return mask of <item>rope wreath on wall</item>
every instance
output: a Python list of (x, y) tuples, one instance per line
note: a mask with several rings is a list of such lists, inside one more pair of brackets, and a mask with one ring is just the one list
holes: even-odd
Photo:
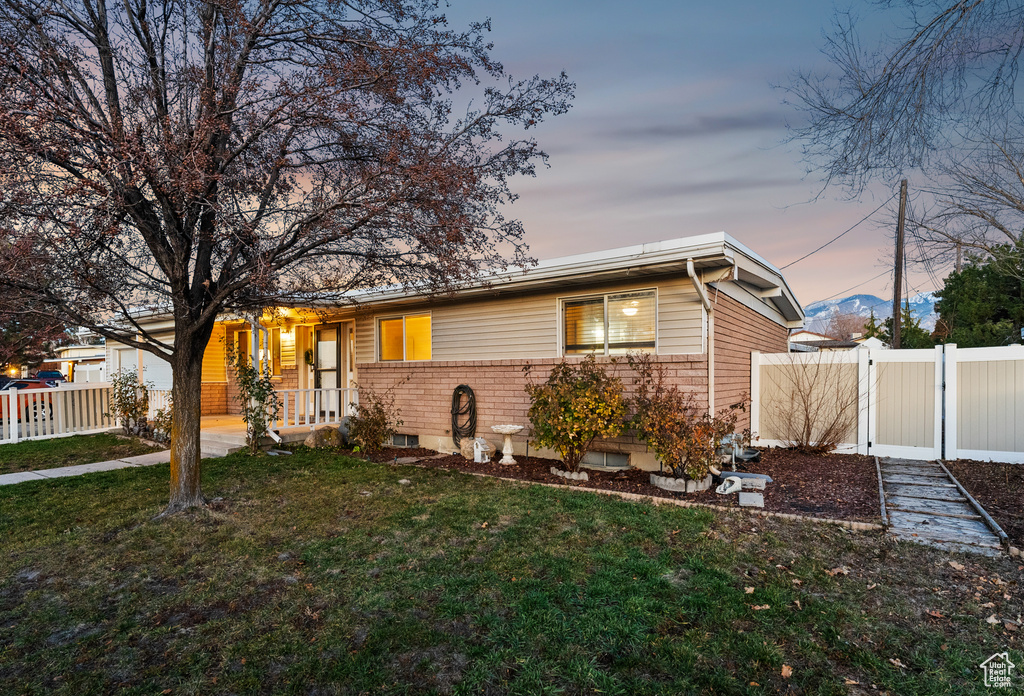
[(469, 386), (462, 384), (454, 389), (452, 397), (451, 414), (452, 419), (451, 426), (452, 438), (456, 448), (460, 448), (462, 439), (471, 439), (475, 436), (477, 418), (474, 392)]

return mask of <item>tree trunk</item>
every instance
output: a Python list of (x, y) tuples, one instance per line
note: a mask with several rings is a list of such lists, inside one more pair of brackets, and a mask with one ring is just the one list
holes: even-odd
[[(170, 514), (192, 507), (206, 505), (201, 488), (201, 457), (200, 440), (202, 373), (202, 357), (211, 331), (205, 331), (199, 335), (189, 332), (176, 337), (174, 354), (171, 361), (173, 374), (173, 419), (171, 433), (170, 487), (170, 500), (164, 515)], [(204, 334), (207, 340), (200, 340)]]

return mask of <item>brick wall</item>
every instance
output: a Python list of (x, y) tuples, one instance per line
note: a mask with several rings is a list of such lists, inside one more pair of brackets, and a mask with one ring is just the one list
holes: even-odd
[[(780, 325), (727, 296), (720, 293), (714, 308), (714, 382), (716, 411), (739, 401), (745, 393), (749, 398), (750, 384), (750, 355), (753, 350), (771, 353), (786, 352), (788, 348), (788, 329)], [(750, 426), (749, 406), (747, 411), (741, 415), (736, 429), (741, 430)]]
[(208, 382), (202, 384), (201, 399), (201, 415), (216, 415), (228, 413), (227, 386), (225, 383), (212, 383)]
[[(477, 410), (477, 434), (496, 444), (501, 439), (491, 431), (491, 425), (516, 424), (528, 426), (529, 399), (525, 389), (528, 380), (540, 382), (546, 379), (558, 359), (535, 359), (529, 360), (461, 361), (434, 361), (422, 363), (364, 363), (357, 366), (359, 386), (383, 392), (407, 376), (409, 380), (396, 389), (396, 405), (401, 409), (402, 433), (420, 435), (421, 443), (427, 446), (450, 446), (452, 392), (460, 384), (466, 384), (474, 390)], [(707, 392), (707, 363), (705, 354), (658, 357), (674, 381), (703, 395)], [(645, 446), (632, 438), (617, 438), (595, 443), (595, 451), (632, 452), (645, 453)], [(632, 374), (626, 364), (612, 364), (606, 359), (601, 361), (615, 374), (621, 378), (628, 394), (632, 386)], [(522, 435), (514, 438), (517, 454), (525, 449), (526, 437)], [(528, 365), (532, 368), (529, 377), (523, 370)]]

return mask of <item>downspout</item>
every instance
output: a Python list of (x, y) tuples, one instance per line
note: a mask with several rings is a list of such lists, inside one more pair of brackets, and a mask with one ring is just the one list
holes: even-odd
[(686, 271), (700, 299), (708, 318), (707, 325), (707, 368), (708, 400), (708, 412), (713, 415), (715, 407), (715, 390), (714, 369), (715, 365), (714, 354), (714, 313), (707, 292), (696, 272), (693, 260), (689, 258), (686, 263)]

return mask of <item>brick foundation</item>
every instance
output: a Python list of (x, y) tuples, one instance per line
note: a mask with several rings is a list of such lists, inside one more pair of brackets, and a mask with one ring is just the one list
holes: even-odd
[[(474, 390), (477, 412), (477, 435), (500, 447), (501, 437), (491, 432), (491, 425), (520, 424), (528, 427), (529, 398), (524, 388), (529, 381), (543, 382), (559, 359), (534, 359), (529, 360), (461, 361), (442, 361), (419, 363), (364, 363), (357, 366), (360, 387), (383, 392), (406, 377), (410, 379), (395, 390), (396, 404), (401, 411), (401, 433), (418, 435), (423, 446), (451, 451), (451, 399), (453, 390), (460, 384), (466, 384)], [(658, 361), (665, 365), (670, 380), (703, 396), (699, 401), (705, 405), (708, 382), (706, 355), (659, 356)], [(632, 463), (646, 468), (657, 467), (644, 445), (632, 437), (595, 441), (594, 451), (630, 453)], [(622, 380), (628, 394), (632, 387), (632, 371), (623, 363), (613, 364), (606, 358), (601, 363)], [(527, 439), (524, 434), (513, 438), (516, 454), (525, 452)], [(545, 456), (553, 456), (552, 452), (536, 452)], [(523, 369), (530, 366), (529, 376)]]

